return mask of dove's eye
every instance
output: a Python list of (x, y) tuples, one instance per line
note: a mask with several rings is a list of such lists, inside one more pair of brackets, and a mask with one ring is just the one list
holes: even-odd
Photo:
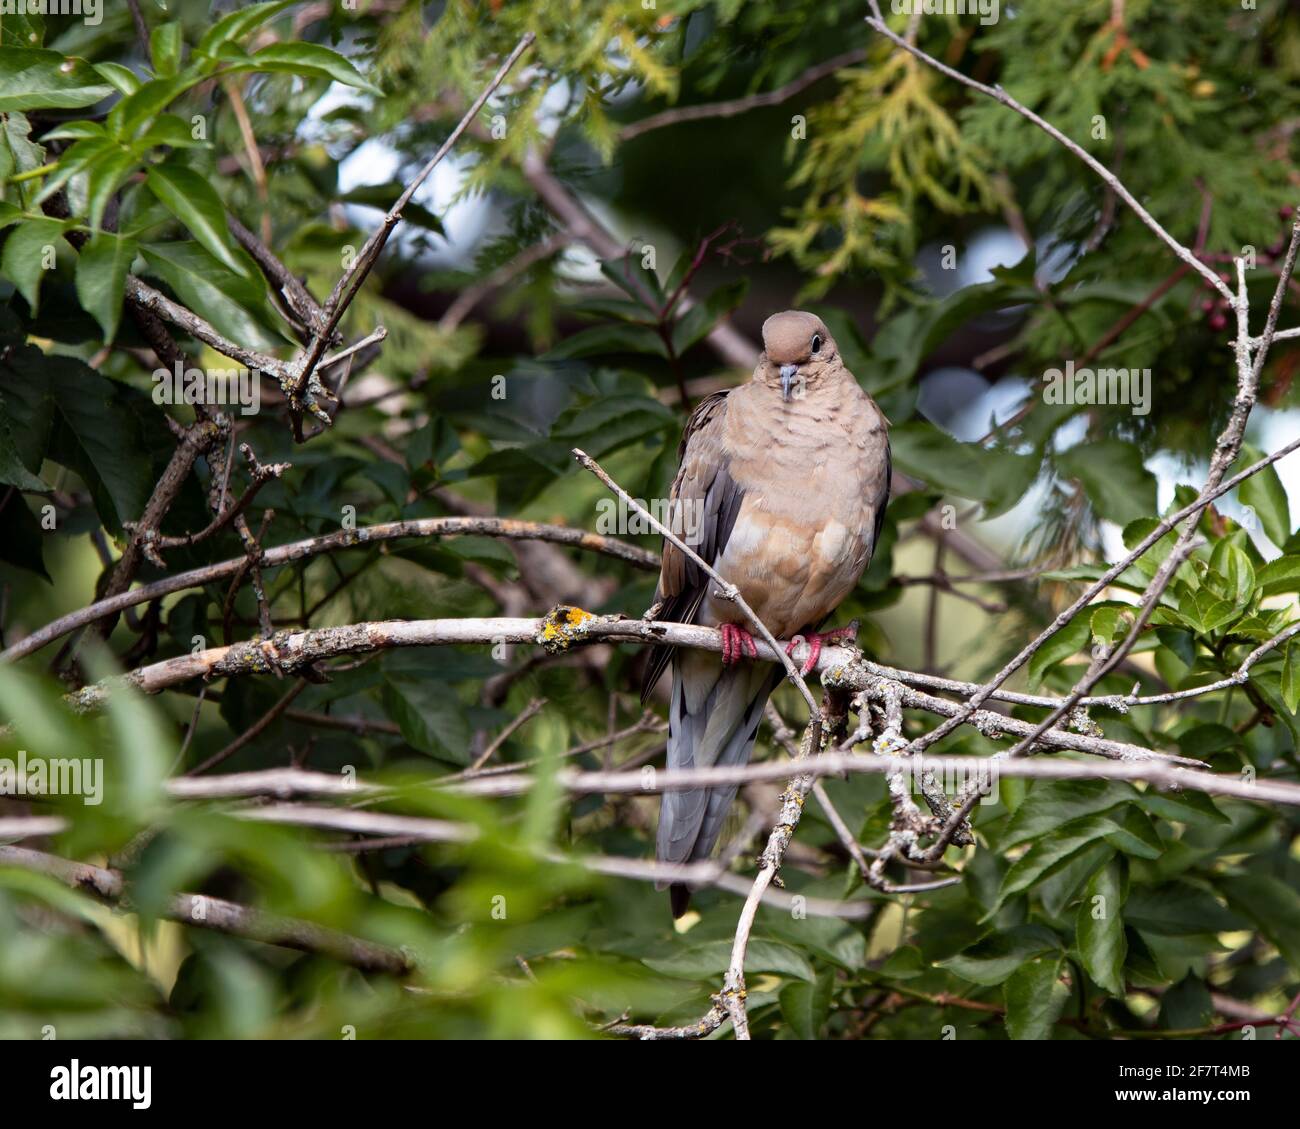
[(812, 339), (811, 344), (811, 350), (812, 354), (817, 354), (820, 352), (822, 344), (822, 340), (820, 336), (815, 334)]

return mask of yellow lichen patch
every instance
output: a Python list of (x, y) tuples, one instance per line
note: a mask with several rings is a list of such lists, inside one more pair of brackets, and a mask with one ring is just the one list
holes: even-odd
[(574, 606), (558, 605), (543, 620), (536, 638), (537, 643), (551, 653), (558, 653), (568, 649), (574, 640), (585, 633), (585, 623), (596, 618), (590, 613)]

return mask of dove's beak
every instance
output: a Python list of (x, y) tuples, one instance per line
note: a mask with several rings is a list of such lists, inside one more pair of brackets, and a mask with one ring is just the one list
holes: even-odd
[(798, 373), (798, 366), (794, 364), (786, 364), (781, 366), (779, 370), (783, 400), (788, 402), (791, 398), (791, 390)]

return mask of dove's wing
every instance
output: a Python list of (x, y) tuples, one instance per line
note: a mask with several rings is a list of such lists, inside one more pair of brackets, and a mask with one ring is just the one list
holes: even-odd
[[(727, 407), (727, 390), (701, 400), (687, 423), (679, 449), (679, 469), (671, 489), (672, 531), (688, 543), (709, 565), (716, 565), (730, 536), (745, 494), (729, 473), (729, 460), (723, 448), (723, 428)], [(708, 590), (709, 577), (677, 547), (665, 539), (656, 600), (663, 603), (658, 618), (668, 622), (692, 622)], [(652, 649), (642, 686), (642, 701), (646, 700), (671, 659), (673, 648), (660, 646)]]

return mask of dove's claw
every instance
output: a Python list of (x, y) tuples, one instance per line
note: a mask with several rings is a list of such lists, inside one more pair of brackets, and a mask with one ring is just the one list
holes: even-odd
[(751, 634), (744, 629), (732, 624), (723, 624), (720, 628), (722, 639), (722, 660), (724, 665), (729, 665), (740, 661), (746, 653), (752, 658), (757, 658), (756, 644)]
[(837, 645), (843, 643), (851, 643), (856, 640), (857, 628), (854, 624), (824, 633), (811, 632), (806, 635), (796, 635), (787, 646), (786, 653), (792, 656), (797, 646), (801, 643), (807, 642), (809, 649), (809, 654), (800, 670), (800, 675), (805, 677), (815, 669), (818, 662), (823, 644)]

